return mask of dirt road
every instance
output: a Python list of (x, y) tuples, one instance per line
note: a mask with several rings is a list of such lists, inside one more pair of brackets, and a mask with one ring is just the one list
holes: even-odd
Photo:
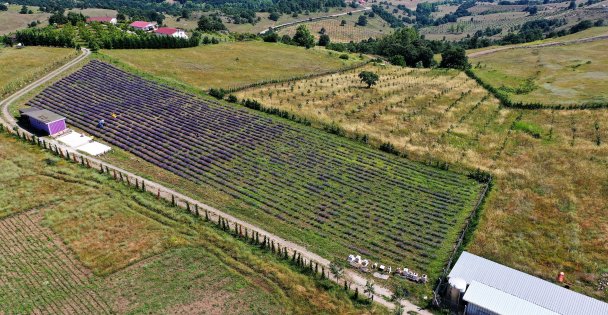
[[(110, 176), (114, 176), (118, 180), (122, 179), (126, 184), (131, 185), (138, 183), (138, 187), (143, 187), (147, 191), (169, 201), (175, 200), (176, 204), (193, 212), (199, 211), (202, 216), (206, 211), (211, 221), (217, 222), (220, 217), (228, 221), (232, 228), (235, 223), (250, 233), (256, 232), (262, 237), (266, 236), (281, 248), (287, 248), (290, 255), (295, 251), (300, 254), (306, 263), (313, 261), (329, 270), (330, 261), (314, 253), (303, 246), (289, 241), (233, 216), (182, 194), (160, 184), (141, 177), (133, 173), (77, 151), (54, 140), (45, 138), (44, 146), (60, 152), (63, 157), (69, 151), (70, 158), (78, 163), (82, 163), (100, 171), (102, 167)], [(0, 117), (0, 122), (11, 130), (17, 126), (20, 133), (32, 137), (29, 132), (18, 127), (15, 119), (8, 111), (8, 107), (16, 100), (40, 86), (78, 63), (90, 54), (89, 50), (83, 48), (83, 53), (73, 60), (20, 90), (4, 100), (0, 101), (0, 106), (2, 113)], [(376, 284), (375, 289), (374, 301), (391, 309), (395, 309), (395, 304), (386, 300), (392, 296), (392, 292), (387, 288)], [(360, 292), (364, 291), (366, 280), (363, 276), (352, 270), (347, 270), (346, 274), (352, 283), (351, 289), (358, 287)], [(412, 311), (425, 315), (430, 315), (431, 313), (418, 307), (410, 302), (403, 300), (402, 305), (405, 313)], [(337, 280), (330, 276), (333, 281)]]
[(555, 46), (569, 45), (570, 44), (591, 42), (599, 40), (604, 40), (608, 39), (608, 34), (603, 34), (605, 35), (601, 35), (573, 40), (558, 42), (554, 42), (532, 45), (523, 45), (511, 46), (499, 47), (491, 49), (471, 53), (467, 55), (469, 58), (473, 57), (477, 57), (501, 51), (515, 49), (525, 49), (546, 47)]

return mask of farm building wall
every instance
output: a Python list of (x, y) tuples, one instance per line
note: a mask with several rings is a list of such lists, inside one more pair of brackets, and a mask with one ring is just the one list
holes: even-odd
[(500, 315), (477, 305), (473, 304), (467, 304), (465, 314), (468, 315)]
[(29, 117), (30, 124), (34, 129), (45, 132), (49, 134), (50, 134), (49, 126), (47, 124), (36, 119), (31, 117)]
[(31, 117), (29, 118), (30, 124), (34, 129), (42, 131), (47, 133), (51, 135), (58, 133), (66, 129), (66, 126), (65, 119), (63, 119), (53, 122), (47, 124), (38, 120), (34, 118)]
[(63, 119), (47, 124), (50, 136), (51, 135), (52, 135), (60, 132), (66, 129), (66, 126), (65, 119)]

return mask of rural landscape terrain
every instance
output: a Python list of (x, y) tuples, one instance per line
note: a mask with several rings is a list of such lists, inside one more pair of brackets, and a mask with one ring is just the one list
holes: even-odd
[[(608, 301), (608, 22), (608, 0), (543, 1), (424, 1), (290, 1), (13, 0), (0, 4), (0, 242), (0, 314), (464, 314), (463, 299), (472, 306), (464, 292), (453, 301), (454, 283), (448, 275), (463, 250), (596, 300), (599, 315)], [(108, 149), (95, 154), (73, 141)], [(59, 119), (66, 122), (59, 132), (49, 127)]]

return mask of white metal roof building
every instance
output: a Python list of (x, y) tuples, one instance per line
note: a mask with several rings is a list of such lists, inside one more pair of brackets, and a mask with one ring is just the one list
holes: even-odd
[[(575, 315), (608, 314), (608, 304), (541, 279), (464, 251), (447, 277), (451, 278), (460, 278), (466, 281), (468, 288), (462, 298), (469, 303), (466, 313), (487, 314), (552, 314)], [(475, 312), (476, 309), (482, 309), (482, 312)]]

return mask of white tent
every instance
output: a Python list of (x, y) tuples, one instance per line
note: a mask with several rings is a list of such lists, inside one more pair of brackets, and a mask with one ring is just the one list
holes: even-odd
[(71, 132), (67, 134), (59, 137), (57, 139), (59, 142), (69, 146), (73, 148), (77, 148), (88, 143), (93, 139), (82, 134), (75, 132)]
[(84, 152), (91, 155), (96, 156), (110, 151), (112, 147), (105, 145), (98, 142), (90, 142), (88, 143), (78, 147), (77, 150), (80, 151)]

